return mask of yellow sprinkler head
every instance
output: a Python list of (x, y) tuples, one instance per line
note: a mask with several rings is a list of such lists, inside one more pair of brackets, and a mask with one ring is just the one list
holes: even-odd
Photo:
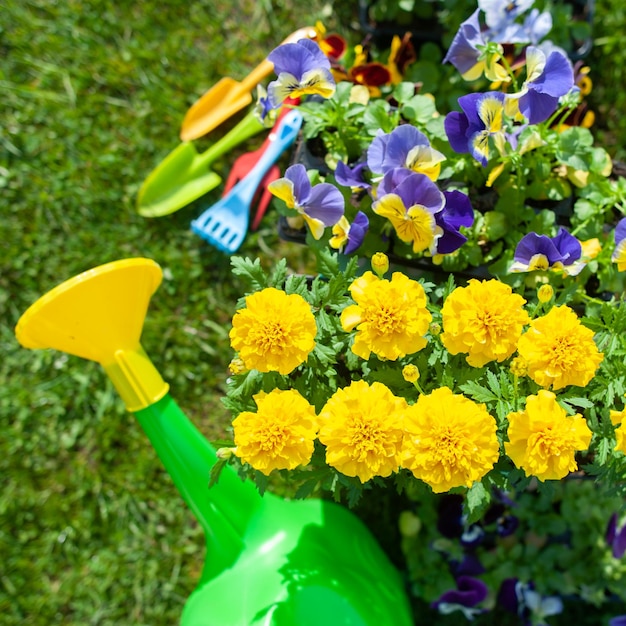
[(167, 393), (168, 387), (150, 361), (140, 345), (140, 338), (150, 299), (162, 281), (162, 270), (153, 260), (142, 258), (133, 258), (111, 262), (84, 272), (60, 284), (31, 305), (18, 321), (15, 331), (19, 343), (26, 348), (37, 349), (51, 348), (100, 363), (112, 380), (130, 411), (135, 411), (154, 402)]

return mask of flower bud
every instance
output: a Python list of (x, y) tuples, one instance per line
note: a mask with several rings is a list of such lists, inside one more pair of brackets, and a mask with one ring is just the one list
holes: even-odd
[(221, 447), (223, 448), (219, 448), (216, 452), (216, 455), (219, 459), (226, 460), (230, 459), (233, 455), (235, 452), (236, 448), (232, 447)]
[(421, 521), (412, 511), (404, 510), (400, 515), (398, 521), (399, 529), (402, 536), (407, 537), (414, 537), (420, 532), (422, 525)]
[(235, 375), (241, 374), (247, 371), (247, 369), (242, 359), (236, 356), (230, 363), (228, 367), (229, 373)]
[(371, 262), (372, 270), (377, 274), (379, 278), (382, 278), (385, 273), (389, 270), (389, 260), (386, 254), (380, 252), (376, 252), (372, 257)]
[(537, 291), (537, 295), (539, 302), (543, 303), (547, 303), (553, 298), (554, 294), (554, 290), (550, 284), (544, 284), (539, 287)]
[(441, 332), (442, 329), (440, 324), (436, 322), (432, 322), (429, 327), (429, 331), (432, 336), (438, 336)]
[(415, 383), (420, 378), (420, 374), (419, 370), (414, 364), (409, 364), (403, 367), (402, 373), (404, 380), (410, 383)]
[(528, 369), (528, 365), (527, 361), (520, 356), (517, 356), (511, 361), (510, 368), (511, 371), (515, 376), (520, 377), (527, 375)]

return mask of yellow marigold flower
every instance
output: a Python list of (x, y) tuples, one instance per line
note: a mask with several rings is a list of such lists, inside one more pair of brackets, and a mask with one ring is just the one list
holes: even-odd
[(500, 362), (509, 357), (515, 350), (524, 325), (529, 322), (529, 316), (522, 306), (527, 302), (521, 296), (513, 293), (511, 287), (495, 279), (484, 281), (471, 279), (466, 287), (458, 287), (446, 298), (442, 310), (443, 332), (440, 339), (451, 354), (467, 353), (466, 361), (470, 366), (481, 367), (493, 360)]
[(579, 414), (569, 417), (564, 409), (557, 403), (555, 394), (546, 390), (540, 390), (536, 396), (532, 395), (527, 398), (525, 410), (511, 413), (507, 416), (509, 421), (508, 434), (509, 442), (505, 443), (505, 451), (517, 467), (523, 469), (527, 476), (534, 476), (541, 480), (558, 480), (566, 476), (569, 472), (578, 469), (574, 456), (576, 451), (585, 450), (589, 447), (592, 435), (584, 418)]
[(295, 390), (275, 390), (267, 394), (257, 394), (254, 398), (257, 405), (257, 412), (243, 412), (233, 421), (235, 448), (234, 453), (245, 462), (249, 463), (254, 468), (269, 476), (273, 469), (293, 469), (310, 461), (318, 428), (318, 420), (313, 406)]
[(232, 328), (229, 335), (233, 349), (239, 352), (239, 356), (247, 369), (255, 369), (261, 372), (277, 371), (281, 374), (287, 374), (304, 362), (315, 346), (315, 338), (317, 331), (315, 319), (307, 302), (299, 295), (286, 293), (274, 288), (266, 288), (245, 298), (246, 307), (237, 311), (232, 320)]
[(543, 303), (547, 303), (553, 298), (554, 294), (554, 290), (552, 286), (548, 284), (544, 284), (539, 287), (537, 291), (537, 295), (539, 302)]
[(375, 476), (386, 477), (398, 469), (402, 447), (403, 432), (401, 418), (407, 406), (405, 399), (396, 396), (382, 383), (375, 382), (370, 385), (362, 380), (354, 381), (347, 387), (336, 391), (327, 402), (320, 414), (320, 425), (319, 439), (326, 447), (326, 463), (347, 476), (357, 476), (363, 484)]
[(350, 331), (356, 327), (357, 331), (352, 351), (364, 359), (369, 359), (371, 352), (382, 358), (394, 360), (419, 351), (427, 345), (425, 336), (432, 318), (426, 307), (427, 301), (423, 287), (419, 282), (409, 279), (405, 274), (398, 272), (393, 273), (391, 281), (386, 279), (378, 279), (373, 273), (368, 271), (352, 283), (349, 290), (356, 303), (345, 308), (341, 315), (341, 323), (344, 330)]
[(409, 364), (403, 367), (402, 374), (405, 381), (410, 383), (414, 383), (419, 380), (420, 376), (419, 370), (416, 365)]
[(555, 306), (549, 313), (532, 321), (528, 330), (520, 338), (518, 344), (518, 353), (528, 362), (528, 375), (541, 386), (557, 390), (571, 384), (585, 387), (593, 377), (604, 356), (599, 352), (593, 338), (593, 331), (583, 326), (575, 312), (567, 306)]
[(465, 486), (469, 487), (484, 476), (493, 466), (499, 457), (499, 442), (496, 434), (497, 426), (495, 420), (487, 411), (484, 404), (478, 404), (461, 395), (455, 395), (448, 387), (442, 387), (427, 395), (422, 395), (415, 404), (408, 407), (404, 417), (405, 436), (402, 459), (402, 467), (409, 469), (416, 477), (429, 485), (435, 493), (445, 492), (455, 487)]
[[(616, 444), (614, 450), (622, 452), (626, 454), (626, 443), (625, 428), (623, 425), (615, 430)], [(620, 426), (626, 417), (626, 407), (620, 411), (612, 410), (610, 412), (610, 418), (613, 425)]]

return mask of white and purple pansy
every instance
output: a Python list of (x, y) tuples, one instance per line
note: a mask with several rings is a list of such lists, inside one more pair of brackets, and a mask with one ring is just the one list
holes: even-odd
[(563, 609), (563, 601), (557, 596), (543, 597), (536, 591), (532, 582), (526, 583), (516, 578), (508, 578), (503, 581), (499, 590), (497, 598), (497, 604), (507, 611), (516, 615), (528, 617), (530, 623), (544, 624), (546, 622), (537, 620), (562, 613)]
[(507, 94), (507, 111), (512, 107), (513, 111), (518, 110), (527, 119), (530, 124), (535, 124), (545, 121), (555, 112), (559, 104), (559, 98), (569, 93), (575, 87), (573, 66), (569, 59), (559, 50), (553, 50), (547, 54), (537, 46), (529, 46), (526, 51), (526, 68), (527, 76), (521, 90), (514, 94)]
[(467, 619), (471, 620), (477, 615), (486, 610), (476, 607), (488, 597), (488, 589), (485, 583), (477, 578), (466, 576), (459, 576), (456, 582), (457, 588), (445, 592), (430, 605), (442, 614), (449, 614), (458, 611), (462, 612)]
[(324, 98), (330, 98), (334, 93), (337, 86), (330, 70), (330, 62), (316, 42), (308, 39), (303, 39), (295, 43), (282, 44), (273, 50), (267, 57), (269, 61), (273, 63), (277, 79), (268, 84), (268, 100), (273, 108), (278, 108), (288, 97), (297, 98), (307, 95), (318, 95)]
[(562, 271), (570, 275), (578, 275), (586, 264), (581, 260), (582, 254), (582, 246), (579, 240), (568, 232), (565, 228), (561, 227), (556, 237), (550, 237), (546, 235), (540, 235), (534, 232), (529, 233), (522, 238), (515, 249), (514, 261), (510, 268), (511, 272), (528, 272), (538, 270), (555, 270)]
[(448, 113), (444, 121), (445, 131), (452, 149), (459, 153), (469, 153), (485, 167), (491, 155), (491, 144), (494, 143), (498, 150), (503, 151), (507, 138), (503, 127), (504, 105), (505, 95), (501, 92), (491, 91), (491, 92), (467, 94), (458, 99), (462, 112), (455, 111)]
[(285, 172), (285, 176), (272, 182), (268, 186), (269, 191), (275, 196), (284, 201), (288, 208), (294, 211), (306, 223), (315, 239), (320, 239), (323, 234), (325, 227), (333, 226), (338, 223), (344, 213), (345, 203), (343, 195), (335, 186), (329, 183), (319, 183), (312, 186), (308, 177), (306, 169), (303, 164), (296, 164), (289, 167)]

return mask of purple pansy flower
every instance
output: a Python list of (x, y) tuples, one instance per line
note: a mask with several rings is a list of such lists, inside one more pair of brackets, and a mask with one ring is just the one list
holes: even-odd
[(425, 174), (432, 180), (436, 180), (440, 172), (441, 162), (446, 159), (443, 154), (431, 147), (430, 142), (426, 135), (410, 124), (403, 124), (394, 129), (391, 133), (386, 134), (380, 131), (371, 143), (367, 152), (367, 163), (371, 171), (377, 174), (384, 174), (396, 168), (405, 168), (411, 171)]
[(626, 626), (626, 615), (621, 615), (623, 616), (617, 616), (609, 620), (608, 626)]
[(458, 578), (462, 576), (476, 576), (485, 572), (485, 568), (477, 557), (472, 551), (468, 553), (464, 554), (461, 561), (452, 560), (450, 564), (450, 569), (455, 578)]
[(465, 527), (461, 535), (460, 540), (461, 545), (466, 548), (473, 548), (481, 544), (485, 537), (485, 532), (481, 525), (477, 523)]
[(441, 227), (443, 233), (437, 241), (436, 250), (437, 254), (448, 254), (457, 250), (467, 241), (467, 237), (460, 232), (460, 227), (472, 227), (474, 220), (474, 213), (469, 199), (467, 195), (459, 191), (444, 191), (445, 203), (443, 210), (435, 215), (437, 224)]
[(468, 576), (461, 576), (456, 580), (457, 589), (450, 590), (443, 593), (431, 606), (436, 609), (441, 613), (448, 614), (458, 610), (464, 613), (465, 617), (471, 620), (475, 615), (485, 610), (476, 608), (478, 604), (485, 600), (488, 594), (488, 589), (484, 582), (479, 579)]
[(613, 557), (620, 560), (626, 553), (626, 523), (621, 528), (617, 529), (617, 523), (618, 519), (617, 514), (613, 514), (610, 519), (607, 527), (606, 538), (607, 543), (611, 549)]
[(534, 7), (524, 19), (523, 23), (519, 23), (518, 18), (532, 6), (534, 0), (523, 0), (511, 2), (507, 0), (481, 0), (478, 4), (479, 8), (485, 13), (485, 21), (488, 27), (488, 31), (484, 35), (487, 40), (504, 44), (523, 43), (531, 43), (536, 44), (548, 34), (552, 28), (552, 16), (547, 10), (542, 13)]
[(515, 578), (510, 578), (503, 581), (498, 593), (497, 602), (501, 607), (525, 620), (524, 624), (532, 623), (528, 618), (533, 617), (532, 624), (539, 626), (545, 626), (543, 618), (559, 614), (563, 611), (563, 601), (557, 596), (542, 597), (535, 589), (532, 582), (525, 583)]
[[(377, 214), (389, 219), (399, 239), (406, 243), (412, 244), (412, 248), (415, 253), (430, 249), (431, 253), (435, 250), (437, 240), (443, 233), (442, 228), (437, 224), (435, 215), (443, 209), (445, 201), (443, 194), (433, 182), (424, 174), (411, 172), (396, 186), (384, 195), (378, 194), (378, 199), (372, 204), (372, 210)], [(396, 170), (391, 170), (386, 176), (393, 177)], [(384, 189), (389, 189), (390, 185), (386, 185)]]
[(392, 193), (395, 188), (405, 179), (413, 173), (409, 170), (403, 167), (399, 167), (387, 172), (378, 184), (376, 188), (376, 197), (380, 198), (389, 193)]
[(480, 9), (477, 9), (466, 21), (461, 24), (448, 50), (443, 62), (449, 62), (455, 66), (465, 80), (471, 81), (479, 78), (484, 74), (490, 81), (508, 81), (510, 78), (505, 68), (498, 63), (500, 56), (499, 52), (486, 47), (489, 39), (487, 31), (481, 27), (479, 20)]
[(302, 39), (295, 43), (283, 44), (274, 49), (267, 57), (270, 62), (274, 64), (274, 70), (277, 75), (277, 80), (270, 82), (268, 86), (268, 98), (273, 108), (278, 108), (287, 97), (297, 98), (307, 95), (318, 95), (328, 99), (335, 93), (336, 84), (330, 70), (330, 62), (317, 43), (309, 39)]
[(288, 209), (292, 209), (302, 217), (309, 227), (314, 238), (320, 240), (325, 227), (334, 225), (342, 218), (344, 211), (344, 198), (340, 191), (333, 185), (329, 183), (320, 183), (312, 186), (307, 174), (306, 168), (301, 164), (296, 164), (287, 168), (284, 177), (274, 181), (268, 185), (268, 189), (272, 194), (285, 202)]
[(551, 269), (564, 271), (570, 275), (578, 275), (586, 263), (580, 261), (582, 254), (582, 247), (580, 241), (568, 232), (565, 228), (561, 227), (555, 237), (550, 237), (532, 232), (524, 236), (517, 245), (514, 255), (514, 262), (510, 268), (511, 272), (522, 272)]
[(490, 29), (500, 30), (516, 20), (520, 15), (532, 7), (534, 0), (478, 0), (478, 6), (485, 14), (485, 22)]
[(367, 233), (369, 226), (369, 221), (365, 213), (358, 211), (351, 225), (344, 216), (333, 226), (332, 231), (333, 235), (329, 243), (331, 247), (340, 250), (343, 248), (343, 254), (350, 254), (360, 247)]
[(537, 46), (529, 46), (526, 52), (526, 66), (527, 78), (520, 92), (506, 96), (509, 102), (516, 101), (520, 112), (526, 117), (531, 124), (539, 123), (547, 119), (557, 109), (560, 97), (570, 92), (574, 86), (574, 78), (573, 65), (565, 55), (558, 50), (552, 50), (548, 55)]
[(468, 80), (472, 80), (478, 78), (482, 72), (482, 67), (477, 74), (475, 68), (477, 67), (481, 53), (478, 46), (485, 46), (487, 42), (483, 36), (481, 26), (479, 22), (479, 15), (480, 11), (478, 8), (470, 17), (461, 24), (443, 60), (443, 63), (449, 62), (457, 69), (462, 76)]
[(338, 161), (335, 171), (335, 178), (338, 184), (355, 189), (371, 189), (371, 184), (365, 179), (365, 174), (368, 170), (368, 166), (367, 163), (360, 163), (352, 168), (340, 161)]
[(462, 112), (453, 111), (447, 115), (444, 121), (444, 127), (451, 147), (458, 153), (469, 153), (485, 167), (491, 154), (490, 139), (494, 140), (499, 150), (503, 149), (506, 138), (503, 127), (504, 100), (505, 96), (502, 92), (470, 93), (458, 99)]
[(622, 271), (626, 270), (626, 218), (622, 218), (617, 225), (614, 232), (614, 237), (615, 247), (611, 259), (614, 262), (618, 264), (618, 270)]

